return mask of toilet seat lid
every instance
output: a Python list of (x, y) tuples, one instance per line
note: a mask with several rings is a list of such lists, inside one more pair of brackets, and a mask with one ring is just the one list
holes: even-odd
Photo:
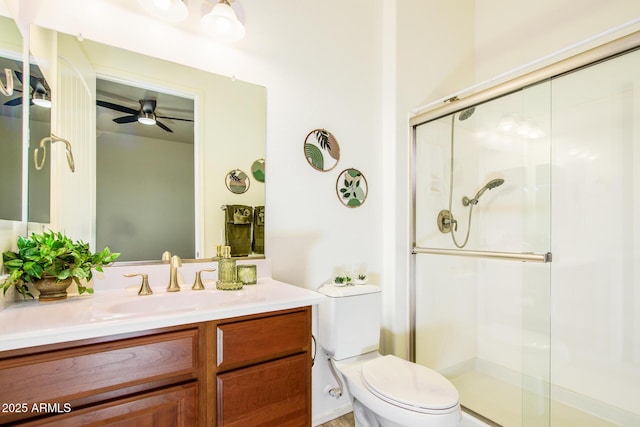
[(389, 402), (415, 411), (426, 412), (441, 411), (457, 407), (459, 400), (459, 396), (455, 387), (442, 375), (426, 367), (404, 360), (392, 355), (388, 355), (367, 362), (362, 365), (361, 373), (364, 384), (372, 393)]

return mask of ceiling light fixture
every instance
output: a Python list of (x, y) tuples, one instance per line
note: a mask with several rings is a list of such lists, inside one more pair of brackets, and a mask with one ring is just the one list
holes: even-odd
[(138, 122), (145, 125), (155, 125), (156, 123), (156, 116), (154, 113), (150, 113), (144, 112), (141, 111), (138, 116)]
[(228, 0), (220, 0), (208, 14), (204, 15), (201, 19), (201, 26), (203, 31), (207, 34), (219, 40), (224, 41), (232, 42), (241, 40), (245, 35), (245, 28), (230, 5)]
[(40, 107), (47, 108), (51, 108), (52, 104), (50, 99), (47, 93), (39, 92), (34, 92), (32, 96), (32, 103)]
[(179, 22), (185, 20), (188, 15), (188, 10), (187, 6), (183, 0), (137, 0), (140, 4), (147, 12), (156, 17), (165, 21), (174, 22)]

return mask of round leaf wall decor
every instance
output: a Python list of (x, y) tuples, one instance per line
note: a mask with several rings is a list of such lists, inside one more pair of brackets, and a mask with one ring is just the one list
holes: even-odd
[(228, 190), (236, 194), (241, 194), (246, 192), (249, 188), (250, 182), (249, 178), (246, 173), (239, 169), (236, 169), (229, 172), (226, 176), (225, 182)]
[(259, 159), (255, 161), (254, 161), (251, 167), (251, 171), (253, 176), (256, 181), (264, 183), (265, 181), (265, 160), (263, 159)]
[(305, 157), (309, 163), (314, 169), (325, 172), (334, 168), (337, 164), (340, 158), (340, 148), (337, 140), (332, 133), (324, 129), (315, 129), (308, 134), (305, 139), (304, 146)]
[(362, 173), (358, 170), (353, 168), (343, 170), (338, 177), (336, 184), (336, 191), (339, 199), (346, 207), (355, 208), (361, 206), (364, 202), (367, 196), (368, 191), (368, 187), (366, 179)]

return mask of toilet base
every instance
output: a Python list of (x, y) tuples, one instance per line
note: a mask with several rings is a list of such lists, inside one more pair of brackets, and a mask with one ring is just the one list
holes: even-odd
[(373, 352), (350, 360), (339, 362), (336, 367), (343, 379), (351, 397), (356, 427), (458, 427), (461, 421), (461, 411), (459, 405), (446, 411), (436, 414), (421, 413), (405, 409), (385, 401), (371, 393), (362, 382), (361, 371), (361, 365), (366, 362), (375, 358), (381, 357), (379, 353)]
[(355, 423), (355, 427), (406, 427), (381, 417), (370, 410), (363, 405), (355, 398), (352, 403)]

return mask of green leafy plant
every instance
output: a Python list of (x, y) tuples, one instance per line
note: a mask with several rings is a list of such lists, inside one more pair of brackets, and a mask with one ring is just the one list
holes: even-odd
[(352, 278), (347, 275), (345, 276), (336, 276), (334, 280), (335, 283), (338, 284), (349, 284), (352, 280)]
[(363, 281), (367, 279), (367, 275), (365, 274), (359, 274), (358, 276), (358, 280), (359, 280)]
[(17, 243), (17, 252), (9, 251), (3, 252), (2, 256), (4, 265), (9, 275), (2, 285), (4, 295), (12, 284), (23, 297), (33, 297), (26, 283), (32, 283), (46, 276), (55, 277), (58, 282), (72, 277), (78, 288), (79, 293), (93, 293), (93, 289), (81, 285), (80, 278), (90, 282), (93, 276), (92, 269), (102, 272), (102, 266), (109, 264), (119, 257), (120, 253), (111, 253), (108, 247), (97, 253), (91, 253), (88, 242), (74, 241), (62, 233), (49, 231), (41, 234), (34, 233), (29, 237), (19, 237)]

